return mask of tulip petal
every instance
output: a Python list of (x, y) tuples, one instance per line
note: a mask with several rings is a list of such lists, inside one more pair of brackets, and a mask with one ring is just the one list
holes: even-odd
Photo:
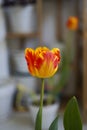
[(33, 76), (34, 74), (34, 61), (35, 55), (34, 54), (34, 50), (30, 48), (27, 48), (25, 51), (25, 57), (27, 62), (28, 68), (30, 72), (30, 74), (31, 72)]

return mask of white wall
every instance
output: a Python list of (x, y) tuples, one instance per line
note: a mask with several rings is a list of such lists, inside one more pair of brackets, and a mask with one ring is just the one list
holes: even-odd
[(9, 76), (9, 72), (8, 59), (8, 55), (6, 41), (5, 42), (6, 34), (6, 30), (5, 25), (4, 14), (2, 9), (0, 6), (0, 79), (3, 78), (7, 78)]

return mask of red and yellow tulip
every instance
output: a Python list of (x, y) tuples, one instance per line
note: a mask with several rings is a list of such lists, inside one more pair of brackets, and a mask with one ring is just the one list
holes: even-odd
[(71, 30), (77, 30), (78, 28), (78, 18), (73, 16), (70, 16), (67, 22), (67, 28)]
[(35, 49), (35, 50), (31, 48), (26, 48), (25, 52), (25, 56), (27, 63), (28, 69), (31, 75), (34, 76), (38, 77), (39, 78), (46, 78), (50, 77), (54, 75), (58, 68), (58, 66), (60, 62), (60, 50), (57, 48), (53, 48), (51, 51), (49, 48), (45, 47), (39, 47)]

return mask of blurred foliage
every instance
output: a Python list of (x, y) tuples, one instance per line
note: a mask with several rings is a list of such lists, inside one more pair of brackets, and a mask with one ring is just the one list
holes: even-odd
[[(48, 79), (47, 78), (48, 89), (49, 87), (48, 92), (50, 95), (53, 95), (53, 99), (54, 97), (55, 99), (62, 90), (64, 86), (65, 87), (68, 82), (71, 70), (71, 63), (73, 62), (73, 58), (74, 54), (73, 52), (74, 52), (72, 47), (71, 47), (73, 35), (74, 34), (70, 31), (69, 31), (67, 36), (66, 41), (65, 47), (62, 53), (61, 58), (61, 63), (59, 67), (59, 69), (56, 75), (53, 76), (52, 78)], [(51, 90), (50, 87), (50, 86), (52, 86)], [(59, 78), (58, 80), (58, 76), (59, 74)], [(56, 76), (56, 79), (55, 77)]]

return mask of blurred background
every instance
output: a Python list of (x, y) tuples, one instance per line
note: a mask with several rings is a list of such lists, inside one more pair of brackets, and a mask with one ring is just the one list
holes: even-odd
[[(59, 102), (59, 107), (58, 112), (62, 115), (64, 111), (67, 102), (72, 96), (76, 96), (78, 101), (81, 113), (82, 119), (85, 124), (87, 120), (87, 66), (87, 60), (86, 56), (87, 52), (87, 17), (86, 19), (87, 13), (87, 1), (85, 0), (27, 0), (0, 0), (0, 119), (1, 121), (5, 119), (11, 115), (13, 111), (17, 113), (12, 115), (12, 122), (10, 122), (10, 119), (7, 121), (9, 125), (6, 125), (6, 122), (0, 125), (1, 130), (7, 130), (6, 127), (9, 129), (14, 126), (15, 130), (20, 127), (21, 121), (19, 123), (15, 122), (17, 120), (26, 118), (27, 114), (29, 111), (29, 103), (30, 105), (34, 96), (40, 93), (41, 84), (40, 80), (31, 76), (28, 71), (24, 55), (24, 50), (28, 47), (35, 48), (38, 46), (46, 46), (51, 49), (55, 47), (59, 48), (61, 52), (61, 63), (58, 71), (54, 77), (50, 79), (46, 79), (45, 86), (45, 94), (49, 94), (49, 91), (53, 91), (57, 98)], [(66, 22), (69, 16), (74, 16), (78, 17), (79, 21), (79, 27), (77, 31), (73, 32), (70, 39), (68, 34), (68, 30), (66, 26)], [(24, 120), (22, 120), (22, 124), (24, 121), (24, 127), (22, 127), (27, 129), (25, 125), (26, 124)], [(84, 130), (87, 130), (87, 126), (84, 126)], [(26, 121), (28, 124), (28, 116)], [(32, 125), (30, 129), (32, 130)], [(69, 44), (66, 43), (69, 41)], [(61, 125), (61, 120), (60, 123)]]

